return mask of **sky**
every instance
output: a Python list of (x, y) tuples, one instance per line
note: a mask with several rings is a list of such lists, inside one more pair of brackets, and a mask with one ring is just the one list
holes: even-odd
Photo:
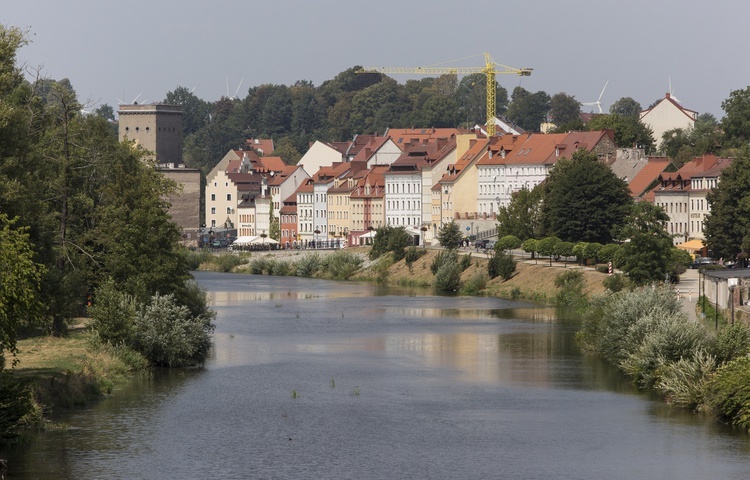
[[(123, 2), (100, 0), (5, 0), (0, 11), (0, 24), (26, 29), (30, 43), (18, 51), (17, 62), (28, 70), (56, 80), (68, 78), (88, 110), (104, 104), (159, 102), (180, 85), (205, 101), (215, 101), (223, 95), (245, 97), (249, 88), (264, 84), (292, 85), (297, 80), (310, 80), (317, 86), (354, 66), (416, 67), (421, 66), (483, 66), (483, 53), (488, 51), (498, 64), (534, 68), (532, 76), (498, 75), (498, 82), (510, 92), (519, 85), (532, 92), (567, 93), (583, 103), (596, 101), (607, 83), (600, 101), (604, 110), (621, 97), (632, 97), (645, 109), (670, 91), (688, 109), (722, 118), (721, 103), (734, 91), (750, 86), (750, 66), (746, 52), (750, 3), (745, 0), (618, 0), (453, 1), (441, 0), (130, 0)], [(583, 112), (595, 111), (595, 106), (583, 106)], [(393, 76), (402, 82), (410, 77)]]

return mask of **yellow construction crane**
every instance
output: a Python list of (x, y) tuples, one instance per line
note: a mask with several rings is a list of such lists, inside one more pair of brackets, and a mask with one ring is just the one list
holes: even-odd
[(533, 70), (532, 68), (515, 68), (496, 63), (492, 58), (489, 53), (484, 53), (485, 61), (485, 67), (364, 67), (356, 73), (410, 74), (425, 75), (436, 75), (451, 74), (460, 75), (482, 73), (486, 75), (486, 100), (487, 134), (489, 138), (495, 135), (496, 89), (496, 74), (516, 74), (522, 76), (530, 76)]

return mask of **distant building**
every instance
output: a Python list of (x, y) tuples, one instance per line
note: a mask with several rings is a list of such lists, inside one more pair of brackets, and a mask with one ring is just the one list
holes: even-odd
[(189, 246), (197, 246), (200, 226), (201, 183), (199, 170), (186, 168), (182, 159), (183, 136), (183, 108), (177, 105), (151, 104), (120, 105), (118, 112), (119, 118), (119, 129), (118, 136), (120, 141), (133, 141), (139, 146), (152, 154), (164, 176), (176, 182), (181, 191), (167, 199), (171, 205), (169, 212), (173, 220), (182, 230), (182, 242)]
[(650, 108), (639, 113), (641, 122), (652, 130), (657, 150), (661, 150), (661, 145), (663, 141), (663, 134), (667, 131), (674, 129), (684, 129), (693, 128), (698, 116), (697, 112), (684, 108), (672, 97), (670, 93), (666, 93), (665, 98)]

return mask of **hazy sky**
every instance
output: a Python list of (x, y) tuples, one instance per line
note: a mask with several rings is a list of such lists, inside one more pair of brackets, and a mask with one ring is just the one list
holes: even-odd
[(596, 101), (606, 81), (610, 81), (601, 101), (605, 112), (615, 100), (629, 95), (645, 108), (668, 92), (670, 79), (674, 95), (686, 108), (723, 117), (721, 103), (732, 91), (750, 86), (750, 63), (748, 59), (750, 4), (747, 0), (622, 0), (453, 1), (441, 0), (243, 0), (125, 0), (2, 0), (0, 23), (28, 29), (31, 43), (20, 50), (18, 60), (30, 67), (42, 67), (43, 75), (55, 79), (69, 78), (83, 103), (89, 101), (91, 109), (102, 103), (163, 101), (167, 92), (184, 85), (204, 100), (213, 101), (229, 93), (244, 98), (248, 88), (266, 83), (291, 85), (297, 80), (310, 80), (317, 86), (352, 66), (425, 66), (458, 60), (445, 66), (483, 66), (482, 52), (489, 52), (497, 62), (515, 67), (534, 67), (533, 76), (498, 75), (498, 81), (510, 91), (520, 84), (529, 91), (564, 92), (583, 102)]

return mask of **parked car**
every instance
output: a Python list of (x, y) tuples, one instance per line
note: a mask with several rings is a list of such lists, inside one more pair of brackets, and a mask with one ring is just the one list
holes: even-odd
[(484, 239), (480, 239), (482, 240), (477, 240), (474, 244), (475, 247), (477, 251), (481, 250), (486, 249), (486, 246), (489, 241), (490, 240)]
[(691, 266), (691, 268), (696, 269), (697, 269), (703, 266), (715, 264), (717, 262), (716, 261), (708, 257), (696, 257)]
[(497, 241), (492, 240), (488, 240), (485, 245), (485, 250), (494, 250), (496, 242)]

